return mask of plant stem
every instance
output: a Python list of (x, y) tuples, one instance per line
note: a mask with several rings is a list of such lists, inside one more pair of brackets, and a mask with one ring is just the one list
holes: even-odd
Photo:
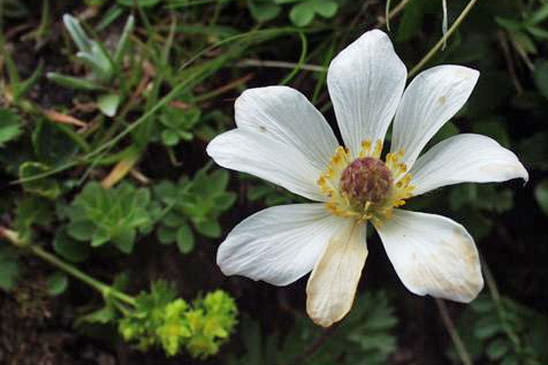
[(442, 320), (448, 332), (455, 347), (457, 354), (461, 361), (465, 365), (473, 365), (470, 356), (462, 340), (451, 319), (444, 301), (438, 298), (434, 298), (439, 311)]
[(508, 337), (511, 341), (517, 353), (521, 353), (521, 342), (519, 336), (513, 331), (512, 327), (508, 324), (506, 311), (502, 302), (500, 294), (497, 285), (490, 269), (487, 263), (483, 257), (481, 257), (481, 262), (486, 283), (490, 293), (490, 295), (495, 305), (500, 322), (501, 321), (503, 329)]
[(477, 2), (477, 0), (470, 0), (459, 16), (447, 31), (437, 43), (430, 50), (411, 70), (408, 75), (409, 78), (413, 76), (431, 59), (444, 44), (447, 40), (458, 28), (462, 22), (466, 17), (473, 7)]
[(131, 296), (124, 293), (102, 282), (97, 280), (71, 265), (65, 262), (54, 255), (46, 251), (39, 246), (38, 245), (30, 244), (21, 239), (17, 232), (1, 227), (0, 228), (0, 236), (4, 238), (16, 247), (22, 249), (24, 249), (66, 273), (87, 284), (101, 293), (104, 298), (112, 297), (121, 301), (129, 305), (135, 306), (135, 299)]
[[(386, 12), (388, 16), (386, 16), (380, 20), (379, 20), (375, 26), (375, 28), (379, 28), (385, 25), (387, 26), (387, 30), (390, 31), (389, 21), (395, 16), (402, 11), (409, 2), (411, 0), (402, 0), (395, 8), (388, 12), (389, 11)], [(390, 4), (387, 2), (387, 10)]]

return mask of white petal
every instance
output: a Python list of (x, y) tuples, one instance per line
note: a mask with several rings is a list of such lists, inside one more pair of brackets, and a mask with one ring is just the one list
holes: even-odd
[(403, 284), (412, 292), (418, 295), (429, 295), (461, 302), (471, 302), (483, 288), (483, 281), (478, 253), (473, 239), (461, 225), (443, 216), (408, 211), (395, 209), (393, 217), (377, 229), (389, 258)]
[(469, 97), (479, 77), (479, 72), (467, 67), (451, 65), (443, 65), (428, 69), (419, 74), (410, 84), (405, 91), (397, 111), (394, 123), (391, 150), (395, 152), (403, 149), (405, 154), (402, 162), (410, 169), (424, 146), (441, 127), (460, 110)]
[(417, 160), (410, 172), (413, 178), (411, 184), (415, 186), (414, 195), (418, 195), (442, 186), (466, 182), (500, 182), (520, 177), (528, 181), (528, 173), (513, 152), (501, 146), (494, 140), (485, 136), (474, 134), (460, 134), (443, 141), (436, 145)]
[(294, 147), (270, 136), (269, 134), (247, 129), (238, 128), (219, 135), (211, 141), (207, 147), (207, 153), (219, 166), (251, 174), (281, 186), (292, 192), (315, 201), (325, 201), (326, 197), (320, 191), (316, 181), (323, 171), (312, 165), (308, 159), (298, 150)]
[(336, 149), (339, 144), (332, 130), (320, 112), (308, 101), (306, 97), (297, 90), (284, 86), (271, 86), (246, 90), (235, 102), (235, 118), (237, 127), (270, 134), (274, 138), (297, 149), (317, 168), (321, 170), (325, 169)]
[(330, 215), (325, 209), (324, 204), (296, 204), (267, 208), (247, 218), (235, 227), (220, 246), (217, 253), (217, 263), (225, 275), (239, 275), (281, 286), (289, 284), (311, 271), (328, 241), (346, 220)]
[(368, 253), (365, 240), (366, 225), (349, 220), (331, 237), (320, 259), (316, 264), (307, 284), (307, 313), (316, 324), (327, 327), (340, 320), (348, 313), (352, 306), (360, 277)]
[(369, 139), (373, 142), (379, 139), (383, 140), (388, 126), (394, 115), (404, 89), (407, 72), (405, 66), (396, 54), (389, 37), (379, 29), (367, 32), (337, 55), (330, 64), (327, 77), (327, 84), (343, 139), (346, 145), (355, 157), (359, 154), (362, 140)]

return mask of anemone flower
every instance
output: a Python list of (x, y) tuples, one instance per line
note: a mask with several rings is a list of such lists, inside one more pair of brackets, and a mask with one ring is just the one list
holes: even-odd
[[(218, 135), (207, 147), (208, 154), (221, 166), (260, 177), (317, 203), (284, 205), (264, 209), (242, 221), (228, 235), (218, 249), (217, 262), (225, 275), (241, 275), (280, 286), (288, 285), (310, 272), (306, 289), (308, 315), (319, 325), (328, 326), (342, 319), (350, 311), (367, 254), (366, 231), (369, 221), (378, 233), (388, 257), (401, 281), (412, 293), (443, 298), (459, 302), (471, 302), (483, 287), (479, 255), (473, 239), (463, 226), (446, 217), (400, 209), (409, 198), (423, 194), (443, 186), (465, 182), (499, 182), (519, 177), (527, 181), (529, 175), (514, 153), (502, 147), (492, 138), (475, 134), (461, 134), (444, 140), (419, 157), (420, 152), (439, 129), (460, 110), (469, 97), (479, 77), (479, 71), (456, 65), (441, 65), (422, 72), (405, 89), (407, 69), (396, 54), (388, 36), (377, 29), (365, 33), (333, 59), (327, 72), (327, 85), (345, 147), (340, 146), (335, 135), (321, 113), (299, 92), (289, 87), (273, 86), (246, 90), (235, 102), (235, 117), (237, 128)], [(390, 152), (383, 154), (383, 141), (392, 118), (393, 122)]]

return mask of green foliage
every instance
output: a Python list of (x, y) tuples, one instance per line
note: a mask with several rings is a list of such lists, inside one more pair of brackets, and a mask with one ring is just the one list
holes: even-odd
[(266, 22), (274, 19), (281, 13), (282, 7), (272, 0), (247, 0), (248, 7), (251, 14), (258, 22)]
[(452, 210), (461, 213), (464, 218), (464, 223), (468, 229), (472, 232), (474, 237), (481, 238), (487, 235), (490, 231), (494, 224), (494, 220), (491, 214), (499, 214), (511, 210), (513, 206), (513, 193), (511, 189), (489, 184), (462, 184), (451, 188), (449, 195), (449, 205)]
[(17, 138), (21, 133), (21, 123), (18, 115), (10, 110), (4, 109), (0, 109), (0, 148), (5, 146), (3, 145), (8, 142)]
[(343, 320), (339, 326), (332, 330), (327, 340), (313, 353), (305, 357), (301, 356), (319, 340), (324, 334), (307, 317), (297, 317), (292, 329), (287, 335), (263, 337), (258, 325), (248, 320), (242, 323), (243, 340), (248, 352), (240, 358), (231, 357), (229, 364), (251, 365), (256, 364), (272, 365), (298, 362), (304, 364), (324, 365), (333, 364), (386, 364), (387, 358), (396, 349), (396, 339), (392, 332), (397, 322), (393, 307), (384, 291), (373, 292), (369, 291), (358, 298), (347, 318)]
[[(503, 297), (497, 302), (487, 295), (483, 295), (469, 305), (459, 319), (458, 329), (466, 347), (474, 359), (478, 361), (485, 357), (493, 364), (511, 365), (515, 364), (536, 365), (545, 364), (548, 360), (548, 350), (545, 345), (545, 340), (548, 335), (548, 317), (519, 304), (508, 298)], [(451, 350), (450, 355), (457, 364), (454, 351)]]
[[(55, 179), (51, 178), (42, 178), (44, 179), (33, 180), (23, 183), (23, 187), (26, 191), (52, 200), (57, 198), (61, 193), (61, 188)], [(19, 175), (21, 179), (27, 178), (50, 171), (49, 167), (39, 162), (27, 161), (20, 165), (19, 170)]]
[[(316, 15), (326, 18), (331, 18), (337, 13), (338, 5), (335, 1), (329, 0), (304, 0), (293, 6), (289, 14), (291, 21), (296, 25), (302, 27), (311, 23), (314, 19)], [(278, 0), (278, 2), (289, 2), (284, 0)]]
[[(130, 309), (118, 302), (110, 296), (106, 296), (103, 298), (105, 303), (103, 307), (81, 316), (75, 320), (75, 326), (81, 328), (88, 324), (94, 324), (105, 325), (115, 323), (119, 318), (119, 311), (122, 307), (125, 314)], [(125, 272), (116, 275), (111, 288), (115, 290), (124, 291), (129, 283), (129, 275)]]
[(193, 179), (189, 181), (185, 176), (176, 184), (168, 181), (164, 181), (156, 185), (153, 189), (154, 197), (162, 206), (162, 213), (159, 218), (157, 236), (160, 242), (166, 244), (176, 242), (180, 251), (186, 254), (193, 250), (195, 238), (190, 225), (203, 236), (211, 238), (218, 238), (221, 234), (221, 227), (218, 221), (219, 216), (234, 204), (236, 197), (235, 193), (226, 191), (229, 180), (229, 174), (223, 170), (215, 170), (211, 173), (206, 167), (196, 173)]
[(107, 116), (112, 117), (115, 115), (121, 100), (119, 95), (115, 94), (103, 94), (98, 97), (97, 102), (99, 108), (101, 112)]
[(33, 238), (33, 233), (32, 228), (35, 226), (39, 226), (44, 227), (49, 225), (53, 218), (51, 214), (52, 207), (49, 201), (38, 197), (28, 196), (17, 202), (16, 206), (14, 227), (20, 236), (25, 241), (31, 241)]
[(143, 293), (137, 298), (135, 310), (128, 313), (119, 322), (119, 331), (125, 340), (135, 343), (138, 348), (144, 351), (152, 347), (162, 347), (168, 356), (174, 356), (184, 348), (195, 358), (205, 358), (217, 353), (221, 344), (227, 340), (236, 323), (237, 310), (234, 300), (227, 294), (220, 290), (212, 292), (190, 304), (182, 299), (177, 299), (174, 288), (165, 282), (159, 281), (152, 285), (150, 293)]
[(89, 256), (91, 250), (89, 245), (80, 241), (75, 240), (68, 235), (65, 228), (63, 227), (56, 232), (53, 242), (53, 247), (56, 253), (60, 255), (64, 259), (71, 262), (76, 263), (85, 261)]
[(128, 45), (129, 37), (133, 30), (135, 21), (133, 16), (130, 16), (127, 21), (115, 50), (113, 53), (108, 52), (105, 46), (101, 42), (89, 37), (78, 20), (70, 15), (66, 14), (63, 18), (66, 29), (79, 50), (76, 54), (76, 58), (89, 67), (90, 73), (89, 78), (83, 78), (64, 75), (53, 72), (48, 73), (47, 76), (50, 80), (62, 86), (73, 89), (87, 91), (100, 91), (104, 92), (97, 97), (97, 104), (100, 111), (105, 115), (111, 117), (115, 116), (122, 99), (122, 91), (107, 92), (107, 90), (115, 85), (124, 74), (119, 71), (123, 69), (124, 56), (128, 50)]
[(496, 22), (510, 34), (512, 41), (519, 45), (526, 53), (536, 54), (538, 51), (534, 41), (546, 41), (548, 38), (548, 31), (541, 25), (548, 17), (548, 4), (544, 3), (537, 8), (530, 9), (519, 14), (520, 18), (516, 17), (511, 18), (505, 17), (495, 17)]
[(150, 194), (148, 190), (143, 188), (139, 189), (128, 183), (123, 183), (111, 189), (105, 189), (99, 184), (95, 182), (89, 182), (66, 210), (66, 215), (71, 219), (66, 229), (67, 234), (72, 238), (78, 241), (89, 242), (92, 247), (98, 247), (110, 242), (121, 251), (127, 254), (132, 252), (138, 231), (144, 232), (151, 223), (151, 217), (148, 208), (150, 200)]
[(196, 125), (200, 122), (201, 112), (199, 108), (192, 106), (188, 106), (188, 108), (178, 108), (171, 106), (169, 106), (164, 108), (159, 117), (161, 128), (159, 129), (162, 143), (167, 146), (176, 146), (181, 140), (186, 141), (191, 141), (194, 137), (193, 131)]
[(300, 27), (304, 27), (308, 25), (318, 16), (325, 18), (331, 18), (335, 16), (340, 5), (335, 0), (248, 0), (248, 6), (252, 16), (259, 22), (266, 22), (275, 19), (281, 13), (283, 4), (292, 4), (289, 14), (289, 18), (293, 24)]

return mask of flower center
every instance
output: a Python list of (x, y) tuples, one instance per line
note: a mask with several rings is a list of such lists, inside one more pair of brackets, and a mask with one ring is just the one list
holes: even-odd
[(346, 194), (354, 205), (362, 206), (369, 202), (377, 204), (382, 202), (388, 196), (393, 183), (392, 174), (383, 161), (373, 157), (357, 158), (343, 170), (340, 181), (340, 189), (342, 193)]
[(358, 157), (353, 159), (348, 150), (341, 147), (337, 148), (326, 170), (319, 178), (317, 182), (322, 192), (327, 196), (326, 209), (331, 213), (338, 216), (364, 221), (370, 220), (374, 225), (381, 225), (383, 221), (391, 218), (393, 208), (405, 205), (405, 200), (411, 197), (414, 186), (410, 184), (411, 175), (406, 173), (408, 168), (401, 161), (403, 151), (396, 153), (388, 153), (384, 162), (380, 159), (382, 148), (382, 141), (377, 141), (373, 149), (371, 141), (362, 141), (362, 149)]

